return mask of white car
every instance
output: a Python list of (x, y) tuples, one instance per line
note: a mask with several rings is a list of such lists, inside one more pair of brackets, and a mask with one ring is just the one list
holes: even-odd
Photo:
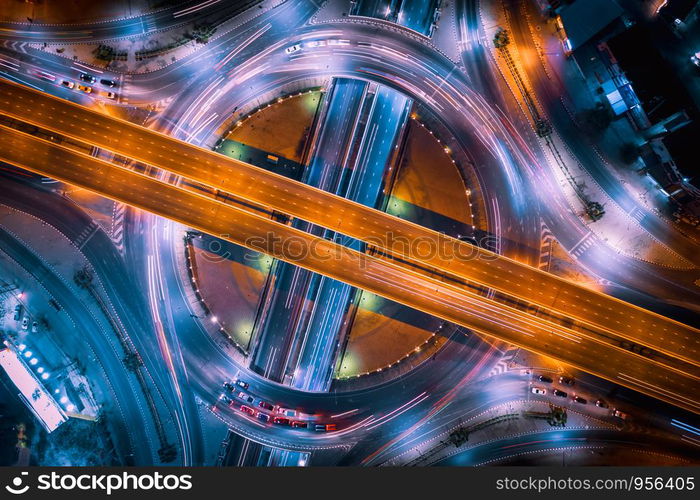
[(617, 409), (614, 409), (612, 413), (613, 416), (619, 418), (623, 420), (626, 420), (628, 415), (625, 413)]
[(249, 395), (242, 391), (240, 391), (237, 395), (238, 398), (248, 403), (253, 403), (254, 401), (254, 397)]
[(277, 412), (287, 417), (296, 417), (297, 415), (297, 411), (292, 409), (280, 407), (277, 410)]
[(326, 42), (322, 40), (313, 40), (315, 41), (310, 41), (305, 44), (308, 47), (312, 47), (310, 48), (324, 46), (326, 45)]
[(542, 395), (546, 395), (546, 390), (542, 388), (536, 387), (532, 387), (531, 391), (533, 394)]
[(286, 54), (290, 54), (294, 53), (298, 51), (302, 48), (300, 44), (295, 44), (295, 45), (288, 47), (285, 51)]
[(29, 326), (29, 318), (28, 316), (24, 316), (22, 320), (22, 330), (27, 330)]

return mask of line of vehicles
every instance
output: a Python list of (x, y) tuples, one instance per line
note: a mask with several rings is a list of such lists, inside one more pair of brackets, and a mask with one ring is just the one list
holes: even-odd
[[(573, 378), (565, 375), (561, 375), (558, 380), (559, 384), (571, 387), (573, 387), (575, 383)], [(588, 400), (580, 396), (573, 393), (571, 397), (571, 401), (578, 404), (584, 405), (588, 404)], [(569, 393), (558, 388), (552, 388), (552, 394), (557, 397), (564, 398), (569, 398)], [(541, 374), (536, 377), (539, 382), (547, 384), (551, 384), (555, 381), (551, 377)], [(547, 390), (541, 387), (533, 386), (530, 391), (534, 394), (543, 396), (547, 394)], [(628, 415), (614, 407), (612, 410), (612, 415), (623, 420), (627, 419)], [(605, 409), (609, 409), (609, 405), (604, 399), (597, 399), (595, 402), (595, 406)]]
[(249, 384), (241, 379), (237, 379), (223, 384), (230, 396), (225, 393), (220, 396), (220, 401), (232, 408), (257, 419), (262, 422), (299, 429), (309, 429), (318, 432), (331, 432), (337, 430), (337, 424), (318, 423), (300, 420), (300, 413), (296, 410), (272, 404), (262, 399), (257, 398), (246, 392), (249, 388)]
[[(65, 88), (71, 89), (76, 89), (87, 94), (93, 93), (93, 85), (97, 83), (97, 78), (94, 76), (87, 73), (81, 73), (79, 76), (80, 82), (75, 82), (65, 79), (60, 80), (59, 85)], [(41, 79), (54, 83), (56, 82), (57, 78), (56, 76), (41, 70), (37, 70), (32, 74)], [(104, 78), (99, 80), (100, 85), (109, 88), (113, 88), (117, 86), (117, 83), (113, 80)], [(107, 91), (103, 94), (110, 99), (116, 99), (117, 95), (114, 91)]]

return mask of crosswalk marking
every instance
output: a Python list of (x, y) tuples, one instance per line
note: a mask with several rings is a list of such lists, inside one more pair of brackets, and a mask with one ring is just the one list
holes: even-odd
[(112, 240), (115, 246), (121, 255), (124, 255), (124, 220), (127, 209), (127, 205), (123, 203), (115, 203), (112, 220), (111, 240)]
[(578, 258), (589, 248), (595, 243), (595, 235), (590, 231), (581, 238), (582, 239), (570, 249), (569, 252), (574, 258)]
[(81, 250), (87, 242), (99, 229), (99, 225), (92, 220), (91, 223), (87, 225), (74, 241), (74, 244)]
[(639, 207), (635, 206), (628, 214), (633, 218), (639, 222), (641, 223), (643, 219), (644, 219), (646, 215), (643, 210)]

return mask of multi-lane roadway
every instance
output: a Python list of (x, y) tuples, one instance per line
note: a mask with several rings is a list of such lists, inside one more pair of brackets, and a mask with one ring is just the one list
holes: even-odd
[(391, 254), (392, 258), (412, 263), (417, 270), (427, 267), (469, 284), (493, 289), (541, 308), (563, 314), (574, 321), (579, 331), (592, 329), (632, 344), (641, 344), (687, 363), (698, 364), (700, 337), (696, 329), (584, 287), (468, 244), (320, 190), (230, 158), (223, 158), (215, 153), (180, 142), (169, 137), (8, 82), (1, 82), (0, 99), (4, 114), (90, 143), (227, 192), (244, 199), (299, 218), (366, 242)]
[(197, 194), (169, 186), (149, 177), (117, 167), (89, 156), (3, 126), (2, 160), (90, 190), (142, 209), (171, 218), (181, 223), (211, 234), (222, 235), (224, 239), (264, 252), (286, 261), (449, 320), (480, 332), (564, 361), (569, 364), (693, 411), (700, 409), (694, 394), (700, 374), (696, 365), (668, 366), (660, 355), (654, 360), (537, 319), (528, 314), (397, 266), (392, 262), (363, 255), (356, 251), (308, 234), (265, 217), (255, 215)]

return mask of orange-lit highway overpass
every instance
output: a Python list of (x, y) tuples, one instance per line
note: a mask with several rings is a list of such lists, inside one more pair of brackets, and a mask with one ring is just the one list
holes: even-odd
[[(294, 263), (525, 348), (551, 356), (572, 365), (694, 411), (700, 409), (693, 395), (698, 385), (698, 330), (502, 257), (388, 215), (241, 162), (220, 155), (24, 87), (0, 80), (0, 108), (3, 114), (97, 146), (234, 194), (239, 198), (304, 219), (364, 241), (404, 260), (391, 262), (365, 256), (365, 261), (382, 269), (375, 274), (367, 267), (365, 276), (345, 276), (334, 261)], [(150, 183), (151, 195), (141, 200), (133, 198), (136, 192), (115, 193), (116, 186), (99, 184), (100, 179), (88, 179), (96, 170), (75, 171), (55, 171), (50, 162), (30, 165), (30, 149), (24, 149), (25, 158), (17, 156), (21, 146), (40, 140), (3, 128), (3, 137), (12, 135), (16, 150), (10, 150), (3, 144), (4, 161), (74, 184), (216, 235), (229, 234), (245, 220), (255, 220), (247, 234), (260, 237), (269, 231), (289, 240), (291, 228), (232, 206), (226, 206), (210, 199), (213, 212), (206, 219), (192, 220), (191, 207), (208, 199), (190, 192), (180, 201), (167, 197), (183, 196), (184, 191), (88, 157), (81, 160), (87, 165), (93, 162), (136, 184)], [(495, 289), (565, 318), (567, 327), (484, 298), (460, 285), (459, 281)], [(410, 241), (439, 242), (442, 252), (407, 256), (395, 241)], [(457, 297), (468, 302), (458, 315), (433, 305), (435, 290), (443, 290), (444, 308)], [(220, 228), (217, 213), (237, 213), (234, 226)], [(48, 142), (45, 146), (59, 157), (79, 154)], [(424, 267), (434, 268), (450, 278), (447, 282), (435, 281)], [(629, 351), (631, 345), (648, 347), (643, 356)], [(479, 254), (469, 261), (455, 256), (456, 252)], [(245, 245), (244, 231), (229, 239)], [(284, 259), (280, 249), (265, 249), (271, 255)], [(406, 289), (397, 295), (397, 284), (403, 283)], [(335, 244), (321, 241), (320, 246)], [(186, 206), (188, 213), (178, 214)]]
[[(700, 365), (700, 331), (696, 329), (518, 262), (379, 211), (231, 158), (186, 143), (134, 124), (102, 114), (24, 86), (0, 79), (0, 113), (88, 143), (232, 194), (236, 197), (316, 224), (366, 242), (392, 255), (419, 266), (433, 268), (460, 281), (495, 290), (548, 311), (563, 313), (579, 329), (593, 328), (634, 346), (643, 345), (688, 363)], [(421, 248), (407, 256), (403, 242), (423, 241)], [(427, 251), (428, 245), (440, 245), (439, 251)]]
[[(270, 255), (459, 324), (478, 332), (557, 359), (567, 364), (695, 412), (700, 413), (700, 405), (696, 395), (700, 372), (695, 365), (670, 366), (552, 324), (518, 310), (403, 268), (387, 260), (364, 255), (330, 241), (318, 238), (260, 215), (253, 214), (198, 193), (170, 185), (145, 175), (122, 168), (70, 148), (0, 125), (0, 160), (73, 185), (87, 189), (115, 200), (171, 219), (190, 227), (218, 236), (227, 234), (224, 239)], [(265, 234), (275, 233), (280, 238), (263, 243)], [(314, 252), (306, 251), (313, 245), (317, 246)]]

